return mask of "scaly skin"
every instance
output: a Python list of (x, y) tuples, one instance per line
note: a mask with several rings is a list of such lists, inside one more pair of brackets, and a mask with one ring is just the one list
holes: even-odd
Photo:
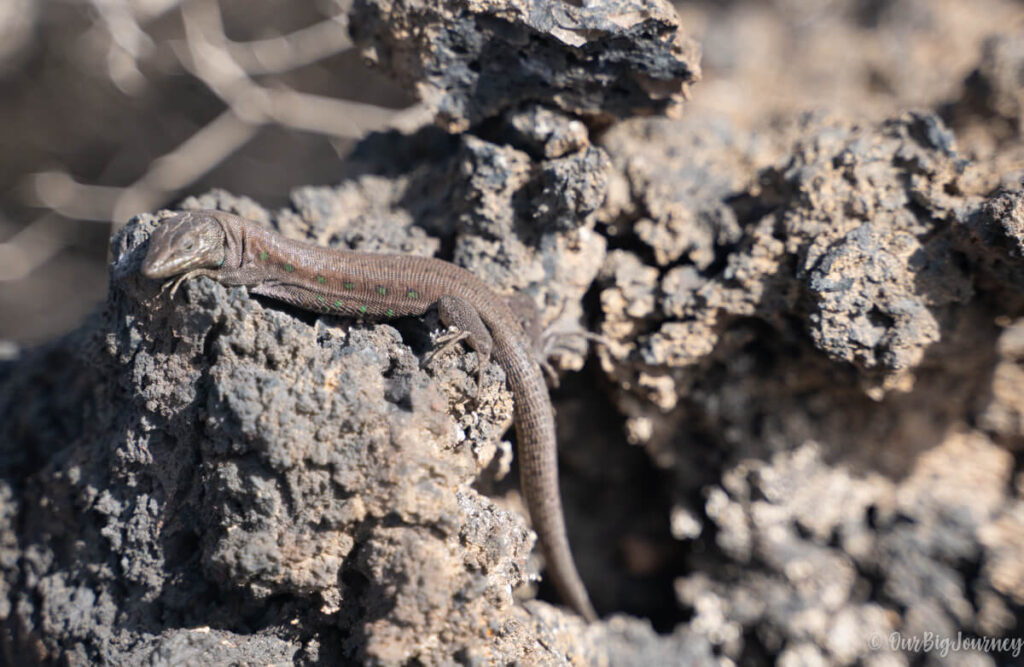
[(171, 286), (172, 294), (184, 279), (205, 275), (225, 285), (244, 285), (253, 293), (277, 299), (314, 312), (378, 319), (421, 315), (436, 302), (443, 320), (468, 334), (468, 343), (477, 350), (483, 368), (490, 353), (505, 371), (514, 399), (522, 490), (545, 555), (548, 571), (563, 600), (589, 622), (597, 618), (572, 558), (565, 527), (559, 489), (554, 416), (547, 389), (532, 343), (505, 300), (467, 270), (437, 259), (412, 256), (358, 253), (321, 247), (286, 239), (240, 216), (218, 211), (184, 212), (166, 220), (154, 231), (142, 269), (143, 276), (156, 279), (175, 278)]

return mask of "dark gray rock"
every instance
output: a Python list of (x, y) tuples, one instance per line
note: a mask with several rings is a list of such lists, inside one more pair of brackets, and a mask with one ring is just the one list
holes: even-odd
[(686, 86), (699, 78), (698, 49), (682, 37), (673, 8), (662, 0), (578, 4), (569, 2), (509, 2), (498, 5), (472, 0), (454, 0), (438, 3), (385, 2), (361, 0), (353, 6), (349, 30), (366, 55), (400, 81), (413, 87), (444, 127), (458, 131), (526, 104), (537, 104), (600, 122), (644, 114), (661, 113), (676, 107), (684, 97)]

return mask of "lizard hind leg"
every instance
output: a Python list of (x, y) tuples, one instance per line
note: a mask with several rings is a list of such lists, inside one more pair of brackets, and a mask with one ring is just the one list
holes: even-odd
[(575, 350), (566, 341), (582, 338), (587, 341), (598, 343), (606, 346), (610, 345), (610, 341), (605, 337), (583, 329), (571, 330), (567, 331), (548, 329), (541, 334), (541, 353), (546, 359), (559, 350), (571, 352)]
[(547, 380), (550, 387), (557, 388), (560, 382), (558, 373), (550, 360), (559, 352), (574, 354), (582, 353), (580, 346), (571, 344), (574, 339), (583, 339), (608, 345), (608, 339), (581, 328), (567, 329), (558, 328), (557, 322), (562, 319), (569, 301), (563, 301), (557, 313), (545, 329), (541, 320), (541, 315), (534, 301), (526, 294), (517, 292), (506, 296), (506, 302), (521, 325), (528, 338), (532, 342), (534, 355)]
[(550, 360), (560, 351), (570, 354), (580, 354), (579, 348), (571, 344), (572, 340), (581, 338), (590, 341), (598, 342), (607, 345), (609, 340), (601, 336), (582, 329), (570, 331), (547, 329), (540, 335), (536, 352), (537, 360), (547, 379), (550, 387), (557, 388), (560, 383), (558, 373)]
[(476, 309), (467, 300), (454, 296), (440, 296), (437, 301), (438, 312), (443, 324), (456, 330), (438, 339), (440, 345), (427, 355), (424, 363), (429, 363), (441, 353), (463, 340), (477, 353), (478, 360), (477, 377), (477, 397), (479, 397), (482, 387), (484, 371), (489, 364), (493, 345), (492, 337)]

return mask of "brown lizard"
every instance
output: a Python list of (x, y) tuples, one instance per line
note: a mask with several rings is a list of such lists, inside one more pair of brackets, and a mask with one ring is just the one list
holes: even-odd
[(435, 258), (390, 254), (360, 253), (322, 247), (287, 239), (235, 214), (209, 210), (182, 212), (164, 221), (152, 234), (141, 272), (150, 279), (174, 278), (170, 285), (171, 297), (184, 280), (203, 275), (223, 284), (246, 286), (251, 293), (270, 297), (313, 312), (378, 319), (423, 315), (435, 303), (443, 323), (457, 332), (444, 338), (441, 350), (463, 339), (479, 354), (478, 382), (492, 354), (506, 374), (514, 399), (522, 490), (553, 581), (564, 601), (587, 620), (597, 618), (571, 555), (560, 498), (553, 408), (534, 346), (507, 301), (467, 270)]

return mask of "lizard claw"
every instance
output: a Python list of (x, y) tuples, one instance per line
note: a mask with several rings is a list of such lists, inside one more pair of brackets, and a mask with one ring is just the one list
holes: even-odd
[(421, 369), (433, 364), (437, 357), (469, 336), (467, 331), (452, 330), (438, 337), (435, 342), (436, 346), (426, 354), (421, 364)]
[(607, 347), (611, 345), (611, 341), (605, 337), (582, 329), (574, 331), (563, 331), (549, 330), (544, 332), (541, 337), (542, 356), (545, 358), (549, 357), (555, 351), (563, 347), (561, 340), (581, 337), (588, 341), (599, 343)]
[(177, 291), (183, 282), (194, 275), (194, 270), (180, 275), (170, 280), (164, 282), (160, 289), (158, 296), (162, 296), (169, 291), (169, 300), (173, 301)]
[(554, 388), (558, 388), (560, 385), (560, 381), (556, 371), (549, 361), (545, 358), (539, 362), (541, 368), (547, 379), (549, 387)]
[(478, 369), (477, 378), (477, 382), (476, 391), (474, 397), (474, 401), (479, 404), (480, 397), (482, 393), (483, 382), (483, 378), (484, 370), (482, 366)]
[(542, 333), (540, 340), (540, 351), (537, 355), (538, 362), (551, 388), (558, 388), (560, 383), (557, 372), (549, 360), (560, 350), (572, 353), (576, 352), (563, 342), (569, 339), (582, 337), (586, 340), (596, 342), (606, 346), (610, 345), (609, 339), (582, 329), (573, 331), (558, 331), (549, 329)]
[[(437, 357), (470, 336), (470, 332), (463, 330), (454, 329), (438, 337), (435, 342), (437, 345), (425, 355), (420, 368), (424, 368), (434, 363)], [(476, 390), (474, 398), (478, 399), (482, 392), (486, 362), (480, 358), (478, 352), (479, 365), (477, 371), (477, 377)]]

